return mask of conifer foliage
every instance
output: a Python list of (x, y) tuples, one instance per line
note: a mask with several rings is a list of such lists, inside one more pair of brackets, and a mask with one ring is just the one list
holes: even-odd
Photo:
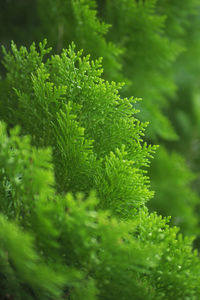
[(144, 131), (146, 126), (136, 118), (135, 99), (121, 98), (119, 91), (121, 84), (110, 83), (101, 78), (102, 70), (100, 60), (92, 61), (88, 56), (84, 57), (80, 51), (76, 51), (73, 44), (59, 55), (51, 55), (45, 41), (39, 44), (39, 51), (33, 43), (29, 50), (25, 47), (18, 48), (12, 42), (12, 52), (7, 52), (4, 48), (4, 65), (6, 69), (6, 78), (1, 81), (0, 92), (1, 101), (0, 146), (0, 226), (0, 254), (1, 258), (0, 279), (0, 299), (12, 298), (17, 299), (66, 299), (71, 300), (94, 299), (198, 299), (200, 295), (200, 264), (197, 252), (192, 250), (192, 239), (182, 237), (176, 228), (168, 225), (169, 220), (148, 212), (145, 204), (153, 195), (150, 189), (146, 168), (156, 148), (143, 142)]
[[(156, 192), (159, 196), (159, 201), (149, 202), (149, 208), (161, 212), (166, 216), (171, 214), (173, 224), (180, 226), (182, 232), (192, 235), (199, 231), (198, 219), (196, 215), (196, 204), (200, 199), (191, 188), (191, 180), (184, 179), (191, 171), (188, 166), (188, 161), (196, 172), (196, 166), (199, 161), (199, 127), (198, 102), (199, 84), (198, 75), (200, 67), (198, 61), (200, 40), (198, 35), (199, 29), (199, 19), (200, 9), (198, 0), (169, 1), (117, 0), (113, 1), (107, 0), (96, 1), (90, 0), (76, 0), (62, 1), (42, 0), (37, 2), (37, 9), (36, 20), (40, 19), (38, 32), (31, 30), (36, 41), (47, 37), (50, 44), (55, 47), (56, 52), (60, 53), (62, 47), (67, 47), (73, 40), (76, 44), (78, 49), (82, 49), (94, 59), (103, 56), (103, 65), (104, 71), (102, 75), (105, 79), (127, 82), (121, 91), (121, 95), (142, 97), (143, 101), (136, 103), (140, 110), (138, 119), (150, 122), (146, 132), (146, 139), (152, 143), (162, 144), (165, 148), (166, 156), (161, 150), (156, 153), (157, 158), (151, 168), (152, 182)], [(172, 191), (170, 195), (172, 205), (166, 205), (167, 194), (161, 178), (170, 178), (173, 168), (177, 165), (173, 158), (173, 153), (178, 150), (175, 157), (184, 165), (182, 169), (186, 174), (181, 176), (173, 176), (175, 182), (169, 187)], [(160, 177), (155, 174), (161, 165), (168, 165), (167, 169), (163, 169)], [(177, 210), (180, 205), (181, 194), (176, 194), (180, 186), (184, 199), (181, 204), (181, 209)], [(188, 206), (191, 213), (186, 216)], [(173, 152), (168, 142), (173, 145)], [(179, 173), (176, 167), (174, 172)]]

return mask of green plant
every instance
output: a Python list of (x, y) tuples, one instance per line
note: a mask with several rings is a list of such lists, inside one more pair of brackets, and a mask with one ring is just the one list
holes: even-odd
[[(46, 37), (53, 48), (54, 53), (60, 53), (63, 47), (67, 48), (73, 40), (79, 50), (84, 49), (84, 54), (90, 54), (92, 59), (103, 57), (102, 63), (104, 71), (101, 76), (105, 79), (126, 82), (120, 92), (123, 97), (132, 95), (142, 97), (143, 101), (133, 104), (135, 108), (139, 107), (140, 111), (137, 116), (141, 120), (151, 122), (147, 128), (145, 138), (148, 142), (161, 144), (168, 153), (163, 156), (161, 151), (157, 152), (155, 161), (150, 170), (156, 195), (159, 194), (159, 201), (149, 202), (149, 207), (163, 213), (165, 215), (172, 214), (172, 220), (188, 220), (178, 222), (183, 232), (191, 235), (199, 231), (196, 219), (196, 204), (199, 200), (198, 196), (194, 194), (194, 187), (198, 192), (199, 182), (198, 176), (195, 182), (186, 179), (189, 168), (198, 173), (199, 157), (199, 84), (198, 75), (200, 66), (198, 62), (199, 44), (199, 5), (198, 0), (169, 1), (151, 0), (146, 1), (138, 0), (102, 1), (88, 0), (73, 0), (63, 1), (41, 0), (35, 1), (27, 0), (18, 2), (2, 2), (0, 9), (2, 13), (0, 34), (2, 42), (8, 48), (12, 38), (19, 45), (24, 44), (28, 46), (34, 41), (38, 42)], [(181, 176), (173, 176), (174, 180), (170, 192), (172, 206), (166, 205), (167, 191), (160, 178), (169, 178), (175, 163), (171, 153), (177, 151), (176, 157), (184, 164), (182, 170), (186, 173)], [(7, 99), (3, 98), (0, 103), (0, 114), (9, 125), (13, 116), (7, 110)], [(40, 111), (34, 115), (32, 111), (33, 120), (44, 119), (43, 126), (49, 127), (48, 122)], [(180, 210), (180, 195), (176, 192), (180, 187), (187, 186)], [(24, 77), (31, 69), (31, 56), (29, 66), (24, 67), (20, 76)], [(7, 94), (6, 81), (1, 81), (1, 92)], [(27, 125), (31, 131), (33, 124), (37, 132), (37, 123), (26, 120)], [(40, 65), (39, 59), (32, 56), (35, 64)], [(6, 70), (1, 66), (2, 76), (5, 76)], [(163, 166), (168, 165), (165, 170), (160, 168), (159, 164)], [(159, 168), (161, 174), (159, 178), (156, 173)], [(59, 88), (60, 97), (62, 98), (62, 88)], [(186, 217), (188, 206), (191, 213)], [(13, 81), (18, 81), (19, 73)], [(99, 109), (95, 108), (98, 117)], [(45, 136), (46, 144), (49, 137)], [(19, 83), (23, 85), (22, 77)], [(75, 184), (75, 179), (70, 187)], [(40, 75), (34, 74), (36, 78)], [(102, 117), (99, 126), (103, 121)], [(29, 94), (28, 89), (25, 94)], [(77, 171), (74, 179), (78, 175)]]
[[(169, 220), (149, 213), (144, 203), (153, 196), (149, 188), (149, 180), (145, 172), (156, 146), (148, 146), (141, 140), (146, 126), (135, 118), (134, 99), (121, 99), (118, 89), (121, 85), (104, 81), (101, 77), (102, 71), (100, 61), (91, 61), (80, 52), (75, 52), (73, 44), (60, 55), (50, 55), (45, 42), (39, 45), (39, 52), (33, 44), (28, 51), (24, 46), (19, 49), (12, 42), (12, 53), (4, 51), (4, 64), (7, 69), (7, 76), (1, 83), (0, 93), (2, 110), (1, 119), (8, 124), (7, 131), (4, 123), (0, 122), (0, 191), (1, 195), (0, 210), (0, 244), (1, 266), (0, 276), (1, 298), (12, 297), (19, 299), (117, 299), (198, 299), (200, 294), (199, 285), (200, 264), (197, 252), (192, 250), (192, 239), (182, 238), (175, 227), (171, 228), (167, 224)], [(96, 196), (90, 191), (96, 189)], [(49, 55), (45, 60), (45, 54)]]

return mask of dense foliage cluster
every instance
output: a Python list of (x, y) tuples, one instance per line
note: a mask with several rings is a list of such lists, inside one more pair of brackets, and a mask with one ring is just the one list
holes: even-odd
[[(141, 141), (145, 125), (134, 118), (133, 99), (122, 99), (119, 95), (117, 85), (101, 79), (100, 61), (89, 61), (88, 57), (82, 57), (80, 52), (76, 53), (73, 45), (59, 56), (54, 54), (46, 60), (44, 55), (50, 53), (43, 42), (40, 46), (40, 53), (33, 44), (29, 51), (23, 46), (19, 50), (12, 43), (12, 53), (5, 53), (4, 64), (8, 71), (3, 87), (2, 100), (2, 120), (6, 121), (10, 129), (7, 135), (5, 124), (1, 122), (1, 240), (2, 265), (1, 272), (1, 292), (3, 297), (9, 294), (22, 299), (51, 299), (62, 296), (68, 299), (115, 299), (119, 296), (124, 299), (134, 298), (141, 299), (182, 299), (192, 295), (199, 296), (199, 279), (200, 265), (197, 254), (192, 252), (191, 241), (178, 236), (175, 228), (170, 229), (165, 220), (155, 214), (149, 215), (144, 203), (152, 196), (144, 169), (154, 148)], [(96, 190), (99, 203), (91, 192), (92, 188)], [(20, 134), (18, 127), (12, 127), (18, 123), (21, 127)], [(110, 209), (107, 213), (101, 209)]]
[[(198, 0), (170, 1), (150, 0), (146, 1), (126, 0), (121, 1), (95, 0), (60, 0), (56, 1), (48, 0), (23, 0), (17, 1), (11, 0), (6, 3), (2, 2), (0, 7), (2, 24), (0, 31), (2, 43), (8, 48), (12, 39), (19, 45), (24, 44), (29, 47), (33, 40), (38, 43), (47, 37), (49, 44), (53, 46), (54, 52), (60, 53), (62, 48), (66, 48), (74, 41), (78, 50), (84, 49), (84, 54), (90, 54), (93, 60), (103, 56), (103, 78), (120, 82), (126, 82), (121, 91), (121, 95), (125, 97), (142, 97), (143, 101), (137, 103), (136, 107), (141, 110), (137, 117), (141, 120), (150, 122), (146, 132), (146, 139), (152, 143), (161, 144), (165, 149), (166, 155), (163, 155), (161, 150), (157, 150), (157, 158), (151, 168), (151, 174), (156, 173), (160, 165), (168, 165), (168, 169), (164, 171), (160, 179), (156, 174), (152, 175), (152, 183), (159, 197), (159, 201), (151, 201), (147, 204), (151, 210), (156, 210), (172, 217), (172, 223), (179, 226), (183, 232), (191, 235), (200, 230), (196, 213), (196, 204), (200, 200), (191, 188), (191, 180), (177, 180), (177, 176), (174, 176), (174, 182), (171, 188), (171, 200), (172, 206), (165, 206), (167, 195), (161, 179), (162, 178), (170, 178), (168, 171), (174, 169), (174, 155), (184, 164), (183, 169), (187, 174), (192, 172), (188, 169), (189, 164), (193, 171), (198, 172), (199, 154), (200, 145), (199, 140), (199, 84), (198, 75), (200, 67), (198, 56), (200, 47), (199, 30), (200, 26), (199, 17), (200, 8)], [(188, 218), (174, 207), (179, 206), (181, 196), (176, 194), (181, 185), (184, 196), (182, 213), (189, 207), (192, 212)], [(199, 191), (199, 179), (196, 178), (195, 190)], [(194, 195), (191, 198), (188, 192)]]
[[(200, 46), (199, 30), (200, 24), (199, 17), (200, 9), (198, 0), (171, 1), (149, 0), (104, 0), (100, 1), (88, 0), (24, 0), (16, 1), (12, 0), (0, 4), (0, 13), (5, 12), (1, 19), (0, 34), (3, 43), (0, 92), (0, 299), (41, 299), (96, 300), (133, 299), (150, 300), (181, 299), (198, 300), (200, 296), (200, 264), (198, 251), (194, 250), (193, 239), (198, 247), (199, 226), (198, 219), (199, 196), (197, 175), (199, 158), (199, 76), (200, 64), (198, 58)], [(46, 36), (52, 48), (47, 48)], [(159, 150), (150, 144), (160, 144)], [(170, 223), (181, 227), (172, 227)]]

